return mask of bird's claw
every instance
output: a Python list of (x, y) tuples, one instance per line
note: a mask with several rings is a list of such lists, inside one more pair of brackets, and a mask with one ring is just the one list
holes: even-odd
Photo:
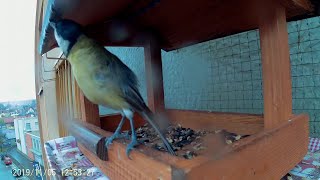
[(130, 140), (130, 137), (129, 132), (122, 132), (124, 133), (119, 133), (115, 139), (123, 139)]
[(172, 155), (174, 155), (175, 157), (176, 154), (172, 147), (170, 143), (168, 141), (168, 146), (166, 146), (167, 151)]
[(114, 139), (112, 136), (110, 137), (106, 140), (105, 147), (108, 148), (109, 148), (109, 147), (112, 143), (112, 142)]
[(129, 156), (132, 149), (135, 149), (133, 148), (140, 144), (138, 143), (137, 139), (132, 139), (132, 141), (127, 145), (126, 152), (127, 157), (131, 160), (131, 157)]
[(129, 133), (127, 132), (122, 134), (120, 133), (115, 133), (107, 139), (105, 145), (107, 148), (112, 144), (113, 140), (117, 139), (121, 139), (123, 138), (129, 140), (130, 138)]
[(130, 140), (130, 136), (129, 132), (126, 132), (120, 135), (123, 136), (120, 138), (123, 138), (127, 140)]

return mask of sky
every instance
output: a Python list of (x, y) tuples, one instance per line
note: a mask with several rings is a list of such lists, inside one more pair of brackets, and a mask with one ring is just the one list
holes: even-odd
[(34, 60), (34, 41), (36, 5), (36, 0), (1, 0), (0, 3), (0, 54), (0, 102), (9, 101), (13, 101), (31, 99), (35, 99)]

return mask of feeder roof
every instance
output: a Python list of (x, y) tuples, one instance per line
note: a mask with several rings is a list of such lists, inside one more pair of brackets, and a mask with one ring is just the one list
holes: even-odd
[[(57, 46), (53, 34), (53, 30), (49, 24), (49, 20), (60, 17), (74, 20), (84, 26), (87, 35), (97, 40), (106, 46), (141, 46), (148, 36), (148, 32), (151, 32), (159, 38), (161, 49), (168, 51), (180, 48), (201, 42), (245, 31), (257, 28), (257, 24), (249, 7), (252, 2), (258, 0), (152, 0), (145, 1), (123, 0), (48, 0), (46, 7), (46, 13), (43, 19), (42, 30), (40, 39), (39, 50), (40, 54), (43, 54)], [(307, 0), (281, 0), (282, 5), (286, 8), (287, 16), (288, 20), (308, 14), (312, 9), (311, 3)]]

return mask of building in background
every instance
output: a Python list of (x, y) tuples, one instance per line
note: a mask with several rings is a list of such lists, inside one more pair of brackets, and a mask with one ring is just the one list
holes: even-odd
[(33, 148), (32, 137), (31, 137), (32, 135), (28, 132), (25, 133), (26, 150), (26, 154), (29, 158), (30, 160), (34, 161), (34, 155), (32, 151), (30, 150)]
[(39, 131), (34, 131), (30, 132), (26, 132), (25, 134), (26, 140), (27, 151), (27, 154), (30, 159), (38, 162), (42, 165), (43, 165), (42, 154), (41, 146), (40, 135)]
[(37, 131), (39, 130), (37, 117), (31, 117), (29, 118), (18, 118), (14, 119), (15, 134), (17, 147), (18, 150), (27, 155), (28, 155), (28, 153), (26, 143), (26, 132), (30, 132)]
[(15, 141), (15, 137), (16, 139), (15, 135), (15, 131), (12, 129), (5, 129), (1, 131), (3, 132), (1, 133), (4, 133), (7, 140), (7, 141), (11, 141), (9, 142), (14, 141)]
[(0, 141), (1, 141), (0, 145), (0, 149), (1, 151), (5, 151), (16, 145), (15, 131), (12, 129), (1, 129), (0, 132), (1, 136)]
[(16, 118), (10, 117), (7, 117), (3, 118), (3, 119), (6, 126), (4, 126), (8, 129), (13, 129), (14, 127), (14, 119)]

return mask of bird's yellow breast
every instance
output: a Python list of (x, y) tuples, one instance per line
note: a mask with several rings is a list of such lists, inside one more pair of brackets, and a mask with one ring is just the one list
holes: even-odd
[(109, 57), (107, 57), (103, 51), (104, 50), (91, 40), (83, 36), (78, 39), (77, 43), (73, 46), (68, 56), (68, 59), (71, 64), (73, 74), (80, 88), (83, 92), (86, 97), (91, 101), (96, 104), (107, 106), (114, 109), (122, 109), (130, 107), (123, 99), (121, 95), (121, 90), (114, 82), (110, 81), (110, 83), (102, 83), (96, 80), (97, 73), (101, 72), (102, 79), (107, 77), (109, 71), (108, 67), (104, 61), (112, 61), (112, 59), (105, 59)]

